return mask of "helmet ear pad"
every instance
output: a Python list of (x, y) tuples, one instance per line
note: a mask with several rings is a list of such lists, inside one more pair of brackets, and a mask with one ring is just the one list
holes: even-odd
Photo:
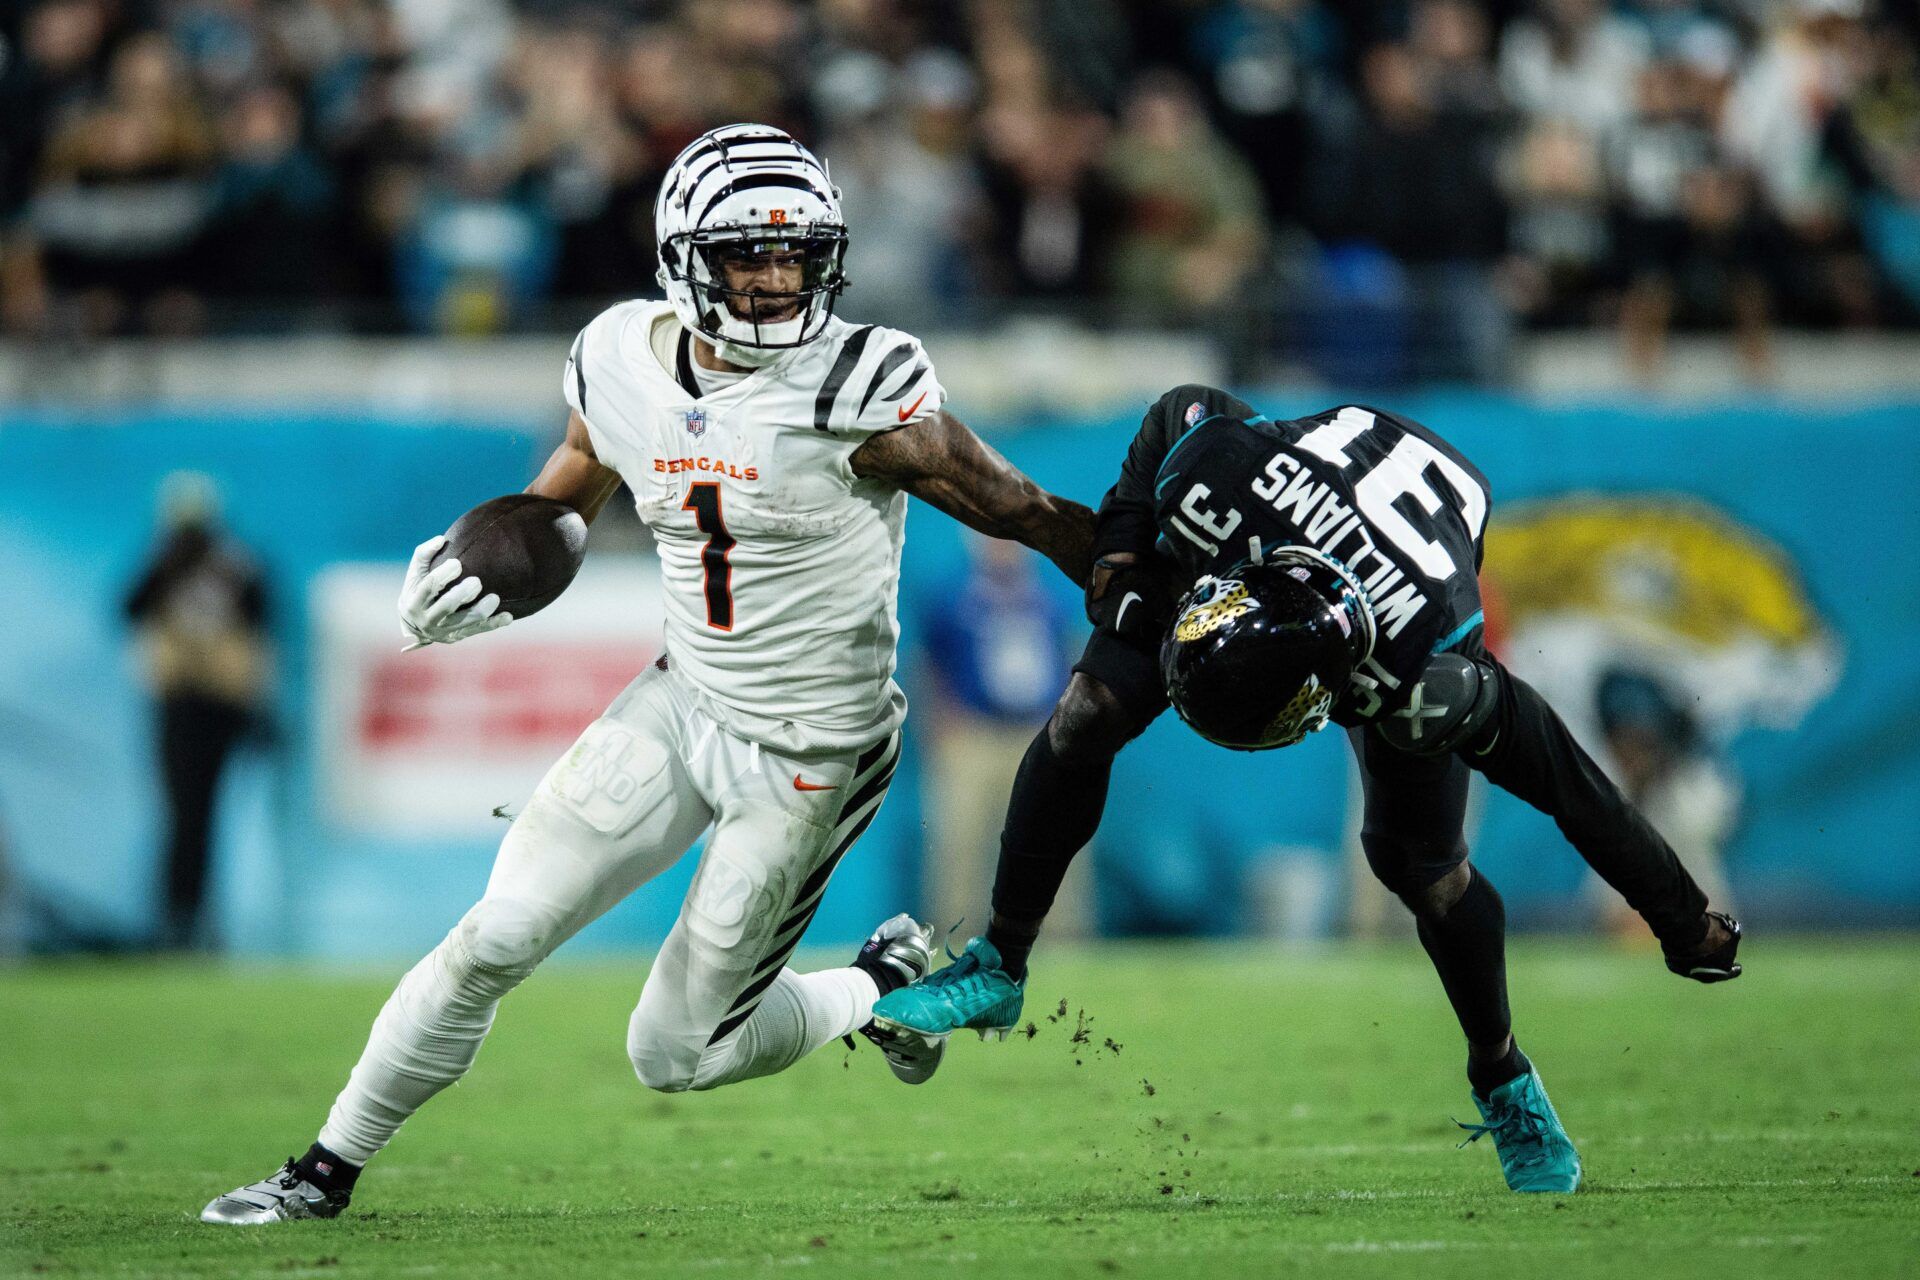
[(1161, 649), (1162, 674), (1172, 706), (1195, 731), (1216, 744), (1243, 750), (1262, 750), (1289, 745), (1324, 726), (1357, 661), (1356, 628), (1318, 586), (1279, 566), (1240, 565), (1217, 578), (1204, 578), (1181, 602)]

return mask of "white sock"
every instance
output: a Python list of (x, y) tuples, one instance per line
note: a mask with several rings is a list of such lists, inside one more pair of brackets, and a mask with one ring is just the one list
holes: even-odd
[(705, 1089), (780, 1072), (818, 1048), (867, 1024), (880, 994), (873, 979), (859, 968), (847, 967), (802, 974), (784, 968), (764, 994), (757, 1008), (735, 1035), (708, 1051), (696, 1072), (692, 1088)]

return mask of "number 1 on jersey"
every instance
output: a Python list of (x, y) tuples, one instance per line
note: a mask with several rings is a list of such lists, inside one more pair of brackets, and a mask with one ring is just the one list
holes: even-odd
[(711, 482), (699, 482), (692, 485), (682, 507), (695, 513), (697, 527), (709, 537), (702, 551), (703, 587), (707, 611), (707, 626), (729, 632), (733, 624), (730, 553), (736, 542), (724, 524), (719, 484)]

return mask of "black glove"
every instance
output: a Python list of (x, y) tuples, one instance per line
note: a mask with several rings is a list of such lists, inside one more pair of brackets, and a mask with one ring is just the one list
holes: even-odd
[(1157, 557), (1119, 564), (1104, 557), (1096, 560), (1086, 599), (1086, 616), (1094, 626), (1109, 629), (1130, 642), (1148, 648), (1156, 647), (1168, 622), (1176, 594), (1168, 564)]
[(1725, 913), (1709, 911), (1707, 915), (1718, 920), (1730, 935), (1719, 948), (1705, 954), (1683, 957), (1667, 953), (1664, 960), (1672, 973), (1704, 983), (1713, 983), (1737, 978), (1744, 971), (1735, 957), (1742, 937), (1742, 930), (1738, 921)]

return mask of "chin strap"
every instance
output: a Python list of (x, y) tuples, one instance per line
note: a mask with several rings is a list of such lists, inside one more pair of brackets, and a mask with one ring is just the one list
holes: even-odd
[(717, 356), (728, 363), (751, 369), (759, 369), (775, 362), (799, 347), (791, 346), (772, 348), (741, 345), (724, 337), (715, 337), (702, 333), (712, 344)]

